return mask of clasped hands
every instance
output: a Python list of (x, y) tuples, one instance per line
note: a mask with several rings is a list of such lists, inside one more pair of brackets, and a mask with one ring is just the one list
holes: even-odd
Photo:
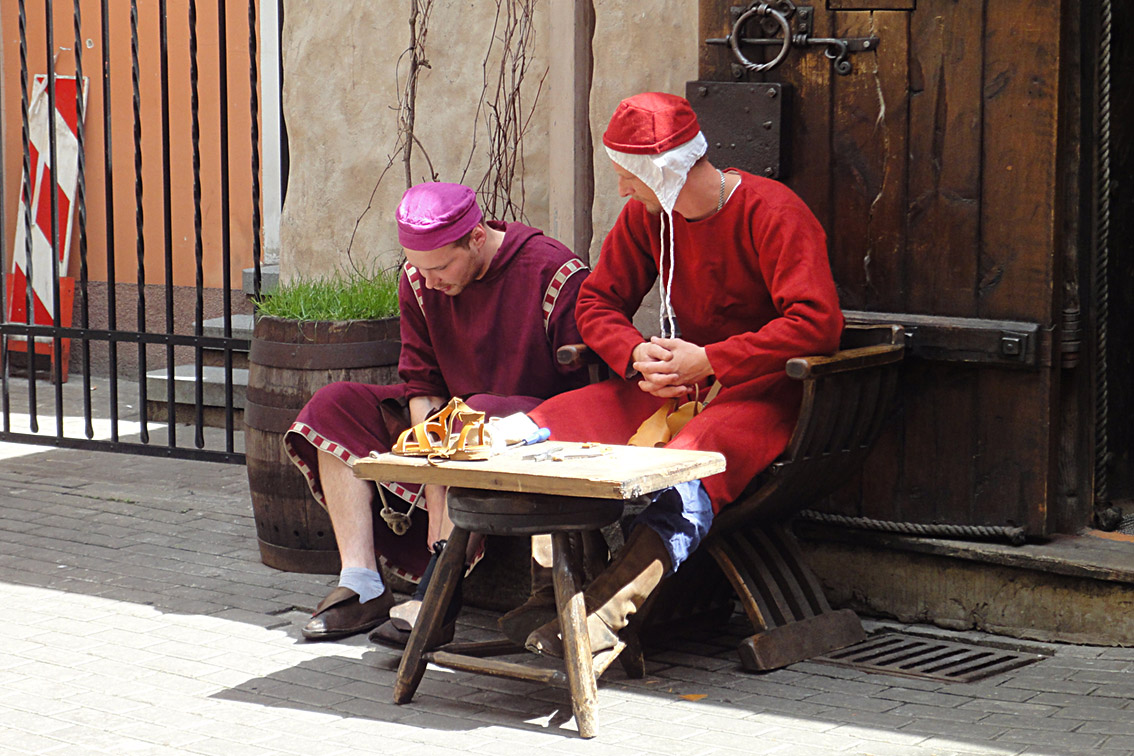
[(670, 398), (681, 397), (694, 390), (696, 384), (713, 373), (704, 348), (681, 339), (655, 337), (635, 347), (632, 353), (632, 367), (642, 375), (638, 385), (644, 391), (660, 398)]

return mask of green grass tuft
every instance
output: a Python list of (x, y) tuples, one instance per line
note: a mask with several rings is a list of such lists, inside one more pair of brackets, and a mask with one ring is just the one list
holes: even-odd
[(400, 268), (391, 268), (368, 276), (357, 274), (347, 276), (340, 274), (324, 278), (292, 282), (281, 285), (261, 299), (257, 307), (259, 314), (300, 321), (332, 321), (392, 318), (399, 314), (397, 293)]

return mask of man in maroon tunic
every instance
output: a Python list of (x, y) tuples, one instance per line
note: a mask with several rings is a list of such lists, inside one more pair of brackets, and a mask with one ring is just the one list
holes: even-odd
[[(561, 367), (554, 357), (557, 347), (581, 341), (572, 311), (587, 267), (562, 244), (523, 224), (484, 221), (472, 189), (456, 184), (424, 183), (406, 191), (395, 215), (406, 259), (399, 290), (402, 347), (399, 362), (400, 385), (381, 386), (344, 382), (327, 385), (313, 396), (283, 438), (286, 451), (306, 477), (314, 497), (330, 514), (343, 567), (338, 586), (320, 603), (302, 633), (309, 639), (332, 639), (363, 632), (387, 620), (394, 602), (379, 573), (379, 562), (413, 582), (419, 582), (452, 527), (445, 513), (444, 487), (383, 484), (383, 497), (401, 511), (411, 510), (411, 528), (403, 535), (396, 535), (377, 514), (382, 502), (375, 484), (354, 477), (348, 463), (373, 451), (388, 452), (402, 430), (422, 421), (454, 396), (492, 417), (531, 410), (547, 397), (585, 384), (585, 371)], [(389, 628), (395, 637), (408, 634), (419, 604), (407, 605), (401, 627)]]
[[(617, 175), (620, 195), (629, 199), (603, 245), (599, 261), (579, 293), (576, 317), (584, 339), (619, 377), (550, 399), (528, 415), (538, 424), (551, 428), (553, 439), (623, 444), (668, 398), (703, 397), (710, 382), (721, 385), (717, 396), (668, 443), (668, 447), (720, 451), (728, 459), (726, 472), (659, 492), (637, 520), (626, 545), (585, 592), (592, 650), (612, 647), (628, 616), (639, 608), (664, 575), (674, 570), (697, 546), (720, 508), (737, 498), (750, 481), (785, 449), (798, 414), (801, 388), (783, 372), (791, 357), (835, 351), (843, 324), (821, 226), (803, 202), (783, 184), (735, 169), (719, 170), (705, 158), (707, 146), (689, 102), (672, 94), (646, 93), (626, 99), (617, 108), (603, 139)], [(630, 319), (656, 280), (661, 294), (661, 335), (646, 339)], [(534, 652), (563, 654), (556, 621), (532, 631), (525, 644)]]

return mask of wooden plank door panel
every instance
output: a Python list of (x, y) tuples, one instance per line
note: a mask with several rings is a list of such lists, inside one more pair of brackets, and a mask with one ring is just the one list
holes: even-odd
[(974, 316), (1052, 323), (1053, 317), (1055, 242), (1055, 184), (1060, 38), (1060, 4), (1045, 0), (1013, 0), (986, 3), (982, 177), (981, 196), (981, 249), (978, 309)]
[(932, 13), (911, 13), (910, 88), (909, 186), (907, 192), (908, 233), (907, 242), (906, 308), (910, 312), (960, 316), (976, 312), (977, 255), (980, 239), (980, 167), (983, 108), (981, 87), (983, 62), (982, 20), (983, 10), (980, 3), (949, 3)]
[[(1021, 319), (1051, 325), (1055, 320), (1056, 206), (1055, 185), (1060, 49), (1060, 4), (1044, 0), (1015, 0), (986, 3), (984, 59), (981, 212), (981, 237), (977, 317)], [(1050, 481), (1055, 477), (1053, 423), (1057, 367), (1025, 373), (1000, 370), (982, 371), (977, 396), (980, 428), (974, 506), (978, 512), (1017, 505), (1016, 523), (1035, 533), (1045, 532)]]
[[(857, 56), (852, 75), (830, 77), (833, 100), (832, 160), (827, 173), (832, 190), (833, 202), (830, 248), (834, 275), (842, 287), (844, 308), (891, 311), (903, 305), (903, 274), (905, 250), (905, 194), (908, 144), (907, 49), (909, 14), (904, 12), (834, 12), (832, 34), (837, 38), (879, 36), (888, 41), (876, 54)], [(811, 55), (830, 67), (830, 63), (823, 55)]]
[[(790, 171), (785, 181), (809, 206), (826, 229), (830, 240), (833, 220), (832, 210), (834, 189), (828, 177), (832, 154), (831, 149), (833, 88), (830, 62), (821, 55), (799, 55), (794, 52), (789, 55), (790, 63), (764, 76), (767, 80), (782, 81), (791, 85), (794, 91), (788, 146), (789, 153), (788, 164)], [(831, 14), (816, 6), (812, 21), (813, 35), (825, 36), (831, 33)]]
[[(921, 0), (915, 4), (839, 3), (813, 2), (812, 37), (878, 37), (882, 42), (874, 51), (851, 54), (852, 74), (839, 77), (819, 49), (793, 49), (783, 65), (762, 77), (794, 86), (787, 183), (809, 204), (828, 232), (832, 267), (845, 309), (1026, 322), (1052, 328), (1058, 311), (1056, 156), (1060, 78), (1060, 4), (1033, 0), (961, 3), (950, 0)], [(832, 511), (897, 521), (1024, 526), (1033, 534), (1045, 533), (1054, 469), (1054, 407), (1059, 375), (1048, 361), (1020, 368), (911, 358), (902, 377), (902, 413), (883, 435), (860, 475), (827, 508)], [(702, 39), (731, 32), (728, 2), (702, 0)], [(738, 75), (724, 47), (703, 53), (701, 78), (729, 80)]]

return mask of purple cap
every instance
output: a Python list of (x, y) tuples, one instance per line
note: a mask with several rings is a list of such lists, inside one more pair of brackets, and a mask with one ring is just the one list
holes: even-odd
[(474, 228), (483, 218), (473, 190), (460, 184), (427, 182), (412, 187), (405, 192), (396, 212), (399, 242), (404, 248), (417, 251), (431, 251), (457, 241)]

